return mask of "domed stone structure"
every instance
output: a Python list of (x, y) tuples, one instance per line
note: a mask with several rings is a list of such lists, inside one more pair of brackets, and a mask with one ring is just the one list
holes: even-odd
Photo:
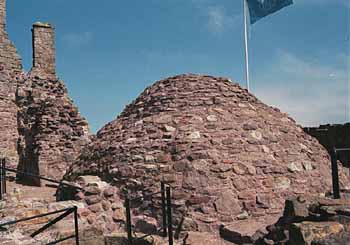
[[(317, 196), (331, 190), (330, 160), (327, 153), (317, 140), (306, 134), (287, 114), (281, 113), (278, 109), (267, 106), (238, 85), (225, 78), (195, 75), (181, 75), (160, 81), (149, 87), (114, 120), (101, 129), (91, 144), (83, 152), (79, 159), (66, 174), (65, 179), (73, 181), (80, 175), (97, 175), (123, 190), (126, 186), (131, 194), (142, 195), (159, 190), (159, 184), (162, 179), (173, 187), (174, 208), (178, 222), (184, 213), (183, 229), (205, 231), (217, 229), (219, 224), (232, 222), (243, 219), (258, 220), (268, 223), (268, 217), (280, 217), (286, 198), (300, 195), (309, 196)], [(161, 210), (151, 208), (159, 206), (159, 196), (149, 202), (144, 202), (139, 209), (151, 215), (157, 216)]]

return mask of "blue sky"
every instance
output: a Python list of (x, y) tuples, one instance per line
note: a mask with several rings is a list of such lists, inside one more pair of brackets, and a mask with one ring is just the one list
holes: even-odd
[[(155, 81), (173, 75), (185, 73), (200, 73), (227, 77), (245, 86), (244, 67), (242, 1), (236, 0), (102, 0), (98, 1), (86, 0), (8, 0), (8, 32), (23, 59), (25, 69), (29, 70), (31, 66), (31, 24), (37, 21), (51, 22), (56, 29), (57, 67), (59, 77), (65, 81), (70, 95), (78, 106), (81, 112), (88, 120), (92, 131), (94, 132), (113, 119), (141, 92)], [(325, 123), (340, 123), (349, 121), (349, 47), (349, 12), (350, 8), (348, 0), (294, 0), (295, 4), (259, 21), (250, 28), (251, 87), (253, 93), (267, 104), (276, 106), (288, 113), (304, 126), (310, 126)]]

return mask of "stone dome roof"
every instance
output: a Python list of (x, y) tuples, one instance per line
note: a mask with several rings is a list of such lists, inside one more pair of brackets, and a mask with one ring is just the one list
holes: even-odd
[[(223, 222), (229, 222), (239, 219), (258, 219), (281, 214), (286, 198), (299, 195), (319, 195), (331, 189), (331, 181), (329, 157), (327, 153), (317, 140), (308, 135), (286, 114), (266, 105), (238, 85), (225, 78), (190, 74), (177, 76), (162, 80), (149, 87), (119, 115), (117, 119), (109, 123), (100, 130), (91, 144), (83, 152), (79, 159), (70, 169), (66, 175), (66, 179), (73, 180), (80, 175), (97, 175), (119, 187), (127, 187), (131, 193), (143, 194), (159, 190), (159, 181), (163, 180), (172, 185), (175, 209), (179, 213), (186, 214), (184, 229), (196, 229), (204, 232)], [(146, 206), (156, 205), (150, 201)]]

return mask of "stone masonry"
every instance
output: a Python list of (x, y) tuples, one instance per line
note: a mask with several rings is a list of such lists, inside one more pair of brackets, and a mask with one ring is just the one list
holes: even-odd
[[(0, 0), (0, 131), (0, 156), (10, 158), (9, 167), (15, 168), (32, 173), (44, 175), (57, 179), (61, 178), (69, 164), (77, 157), (82, 146), (89, 142), (89, 131), (87, 121), (81, 117), (77, 108), (69, 97), (64, 82), (57, 78), (55, 67), (55, 40), (54, 29), (50, 24), (38, 22), (34, 24), (32, 30), (33, 52), (33, 66), (29, 74), (25, 74), (22, 70), (21, 60), (14, 46), (9, 39), (5, 29), (6, 25), (6, 0)], [(26, 178), (32, 184), (39, 185), (40, 181)]]
[[(173, 187), (175, 222), (182, 225), (184, 230), (193, 230), (203, 232), (214, 231), (218, 229), (219, 224), (246, 220), (266, 225), (282, 214), (285, 198), (299, 195), (312, 196), (323, 195), (331, 190), (331, 181), (330, 160), (328, 154), (315, 138), (308, 135), (286, 114), (266, 105), (238, 85), (224, 78), (189, 74), (176, 76), (160, 81), (149, 87), (119, 115), (117, 119), (104, 126), (67, 173), (65, 179), (74, 181), (80, 175), (96, 175), (123, 190), (128, 189), (130, 195), (141, 196), (158, 191), (161, 179)], [(142, 214), (159, 218), (161, 201), (157, 198), (145, 201), (133, 211), (136, 216)]]
[(6, 30), (6, 0), (0, 0), (0, 133), (0, 154), (11, 159), (11, 162), (18, 162), (17, 151), (16, 153), (18, 135), (17, 128), (17, 107), (15, 103), (15, 93), (17, 85), (18, 75), (20, 75), (22, 68), (21, 60), (16, 49), (8, 37)]
[[(69, 97), (64, 82), (56, 78), (55, 73), (54, 41), (53, 27), (49, 24), (34, 23), (33, 28), (34, 66), (29, 74), (24, 80), (22, 85), (17, 89), (16, 98), (16, 102), (18, 106), (18, 129), (20, 137), (18, 145), (19, 163), (19, 169), (23, 171), (42, 175), (57, 179), (61, 178), (63, 174), (66, 170), (79, 154), (81, 148), (89, 142), (89, 133), (88, 124), (85, 118), (81, 117), (77, 108)], [(30, 180), (30, 184), (40, 185), (40, 181), (36, 179), (22, 177), (22, 179)]]
[(20, 157), (19, 168), (25, 171), (50, 177), (58, 180), (78, 155), (81, 149), (89, 140), (89, 132), (87, 120), (81, 117), (77, 108), (68, 96), (64, 83), (60, 80), (42, 79), (36, 76), (28, 78), (24, 84), (26, 84), (17, 91), (17, 103), (19, 107), (18, 118), (18, 128), (20, 136), (18, 151)]
[(32, 70), (39, 70), (49, 75), (55, 76), (56, 72), (55, 57), (55, 47), (54, 28), (50, 24), (38, 22), (33, 25), (32, 33), (33, 39), (33, 66)]
[(0, 0), (0, 54), (0, 64), (5, 65), (7, 70), (13, 72), (21, 72), (22, 70), (22, 65), (20, 56), (17, 53), (17, 51), (15, 47), (11, 41), (9, 40), (8, 35), (6, 31), (6, 0)]

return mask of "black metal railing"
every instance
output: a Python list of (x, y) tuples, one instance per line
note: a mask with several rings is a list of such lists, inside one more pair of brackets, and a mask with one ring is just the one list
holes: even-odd
[(0, 159), (0, 200), (4, 199), (3, 198), (3, 194), (7, 194), (6, 181), (7, 177), (7, 172), (10, 172), (23, 175), (24, 176), (32, 177), (50, 182), (59, 185), (59, 188), (63, 186), (67, 186), (73, 188), (77, 190), (83, 190), (83, 188), (60, 181), (49, 178), (43, 176), (30, 173), (22, 171), (16, 169), (8, 168), (6, 166), (6, 160), (7, 159), (4, 158)]
[(129, 245), (131, 245), (135, 242), (143, 239), (154, 234), (152, 233), (146, 234), (140, 237), (133, 237), (133, 226), (131, 220), (131, 202), (161, 194), (161, 198), (162, 220), (162, 226), (155, 232), (161, 232), (163, 237), (168, 237), (169, 245), (173, 245), (173, 232), (172, 213), (171, 194), (171, 190), (170, 186), (166, 186), (162, 181), (161, 184), (161, 191), (147, 195), (141, 196), (142, 197), (131, 198), (127, 197), (125, 200), (126, 220), (126, 226), (128, 241)]
[(350, 152), (350, 148), (333, 148), (333, 149), (330, 153), (331, 157), (331, 161), (332, 177), (333, 196), (334, 199), (340, 199), (340, 195), (339, 178), (339, 173), (338, 166), (339, 154), (337, 153), (344, 152)]
[(0, 200), (2, 200), (3, 194), (7, 193), (6, 192), (6, 165), (5, 167), (6, 162), (5, 159), (0, 159)]
[(69, 215), (73, 213), (74, 215), (74, 235), (71, 235), (52, 242), (47, 243), (47, 245), (57, 244), (58, 243), (71, 239), (75, 238), (75, 245), (79, 245), (79, 235), (78, 214), (77, 209), (79, 209), (75, 206), (73, 207), (67, 208), (60, 210), (55, 211), (37, 215), (35, 216), (24, 218), (16, 220), (3, 223), (0, 222), (0, 230), (6, 226), (14, 225), (14, 224), (31, 220), (48, 216), (60, 213), (64, 213), (50, 221), (39, 229), (31, 234), (30, 237), (34, 238), (35, 237), (49, 228)]

